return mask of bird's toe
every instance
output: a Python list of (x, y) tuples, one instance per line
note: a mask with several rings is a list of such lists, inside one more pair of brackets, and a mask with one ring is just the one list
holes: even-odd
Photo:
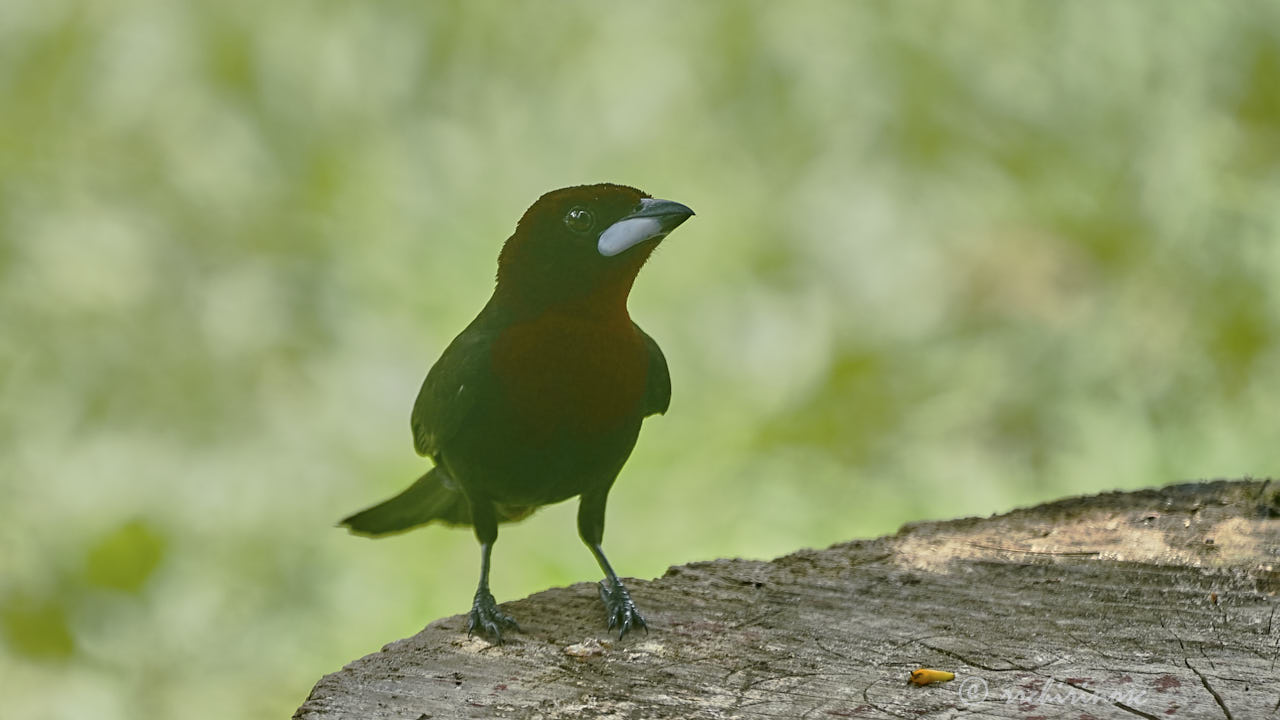
[(619, 581), (615, 586), (607, 580), (600, 582), (600, 595), (608, 615), (608, 626), (610, 630), (617, 628), (619, 640), (624, 637), (626, 633), (636, 627), (642, 628), (647, 632), (647, 623), (638, 611), (635, 605), (624, 586)]
[(510, 629), (522, 631), (517, 622), (513, 617), (502, 612), (491, 594), (483, 590), (477, 592), (469, 617), (467, 632), (468, 637), (476, 633), (493, 638), (499, 644), (503, 644), (503, 629)]

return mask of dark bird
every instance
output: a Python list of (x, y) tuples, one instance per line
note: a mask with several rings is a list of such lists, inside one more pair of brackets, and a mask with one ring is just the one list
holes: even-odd
[(427, 375), (412, 411), (411, 426), (417, 453), (431, 458), (435, 466), (399, 495), (341, 521), (355, 534), (380, 537), (431, 522), (473, 526), (481, 547), (480, 577), (470, 614), (468, 634), (477, 631), (501, 642), (503, 629), (520, 627), (498, 608), (489, 588), (489, 567), (499, 523), (522, 520), (539, 507), (581, 495), (577, 519), (579, 533), (606, 576), (599, 589), (611, 628), (617, 628), (620, 638), (633, 627), (648, 627), (601, 549), (607, 495), (636, 442), (643, 418), (668, 410), (671, 388), (667, 365), (659, 346), (628, 316), (627, 299), (638, 272), (664, 237), (695, 213), (689, 208), (624, 185), (601, 184), (557, 189), (542, 196), (525, 213), (499, 255), (496, 288), (481, 312), (449, 345)]

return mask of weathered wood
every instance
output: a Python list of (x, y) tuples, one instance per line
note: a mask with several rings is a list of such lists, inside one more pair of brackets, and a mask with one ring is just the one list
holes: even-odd
[[(501, 647), (464, 636), (465, 617), (450, 617), (322, 679), (294, 717), (416, 720), (424, 718), (831, 718), (1257, 718), (1280, 717), (1280, 631), (1280, 482), (1244, 481), (1195, 484), (1066, 500), (990, 518), (908, 525), (894, 536), (799, 552), (770, 562), (723, 560), (673, 568), (659, 580), (629, 583), (653, 629), (617, 642), (605, 631), (594, 585), (552, 589), (508, 605), (525, 630)], [(921, 688), (906, 684), (909, 672), (920, 666), (955, 671), (956, 681)]]

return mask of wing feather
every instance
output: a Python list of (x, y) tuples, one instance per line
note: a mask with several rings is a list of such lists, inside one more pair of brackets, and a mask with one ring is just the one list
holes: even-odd
[(474, 323), (453, 340), (427, 374), (416, 400), (411, 417), (411, 425), (415, 448), (420, 455), (435, 457), (459, 429), (474, 406), (479, 392), (487, 383), (490, 364), (488, 359), (494, 336)]
[(671, 382), (667, 363), (661, 349), (655, 341), (637, 325), (636, 329), (644, 339), (649, 358), (647, 382), (644, 398), (643, 415), (645, 417), (655, 414), (664, 414), (669, 407), (671, 395)]

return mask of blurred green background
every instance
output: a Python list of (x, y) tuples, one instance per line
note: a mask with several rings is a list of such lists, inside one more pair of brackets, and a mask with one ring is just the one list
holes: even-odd
[[(286, 718), (321, 674), (470, 604), (478, 556), (471, 533), (434, 527), (375, 543), (333, 529), (337, 518), (401, 489), (426, 466), (412, 451), (407, 416), (424, 371), (489, 296), (498, 247), (536, 196), (553, 187), (606, 180), (631, 184), (699, 211), (648, 264), (631, 299), (632, 314), (664, 347), (676, 388), (670, 414), (650, 421), (612, 496), (606, 547), (623, 575), (654, 577), (673, 564), (722, 556), (765, 557), (891, 531), (905, 521), (995, 512), (1064, 495), (1280, 470), (1280, 249), (1280, 4), (1273, 2), (908, 2), (394, 3), (3, 0), (0, 32), (0, 717), (29, 719)], [(564, 503), (501, 532), (493, 586), (500, 601), (599, 575)]]

